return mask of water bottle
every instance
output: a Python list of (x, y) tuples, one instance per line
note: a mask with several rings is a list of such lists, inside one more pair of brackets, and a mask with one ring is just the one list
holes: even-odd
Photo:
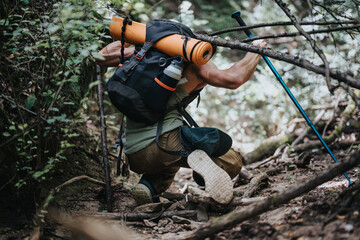
[[(168, 67), (164, 69), (163, 73), (169, 77), (177, 80), (178, 82), (181, 78), (183, 69), (184, 66), (182, 58), (180, 61), (174, 59)], [(177, 85), (177, 82), (176, 83)]]
[(171, 63), (167, 66), (159, 76), (155, 78), (151, 86), (151, 99), (150, 96), (147, 100), (148, 109), (149, 108), (157, 112), (162, 113), (166, 111), (167, 103), (172, 94), (176, 89), (178, 83), (182, 76), (183, 66), (184, 68), (184, 63), (182, 58), (178, 59), (173, 59)]

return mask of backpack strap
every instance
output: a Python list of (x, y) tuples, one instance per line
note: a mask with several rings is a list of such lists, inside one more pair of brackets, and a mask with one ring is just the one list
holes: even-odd
[(199, 127), (195, 121), (185, 109), (195, 98), (198, 98), (197, 106), (197, 108), (200, 102), (200, 93), (202, 89), (195, 91), (190, 93), (189, 96), (185, 97), (176, 107), (179, 112), (185, 119), (190, 127)]
[(131, 61), (127, 65), (123, 67), (123, 72), (125, 73), (123, 77), (121, 77), (121, 81), (126, 82), (136, 67), (144, 57), (145, 56), (147, 51), (153, 46), (153, 43), (151, 42), (145, 42), (140, 51), (133, 55), (129, 61)]
[[(200, 99), (200, 92), (202, 89), (199, 90), (191, 93), (186, 97), (175, 107), (168, 109), (164, 116), (170, 111), (177, 109), (181, 115), (185, 118), (186, 122), (192, 127), (199, 127), (197, 123), (195, 121), (185, 109), (191, 101), (192, 102), (195, 98), (199, 98), (198, 99), (197, 107), (199, 105)], [(158, 123), (156, 135), (156, 143), (159, 149), (163, 151), (168, 154), (175, 155), (183, 157), (187, 157), (191, 152), (191, 151), (192, 150), (188, 149), (177, 151), (173, 151), (167, 150), (161, 147), (159, 143), (160, 136), (161, 136), (163, 121), (163, 116), (160, 121)]]
[(184, 157), (188, 157), (188, 156), (191, 152), (190, 150), (186, 149), (187, 150), (174, 151), (168, 150), (161, 147), (159, 143), (159, 139), (161, 135), (163, 122), (163, 117), (158, 123), (156, 137), (156, 143), (159, 149), (164, 152), (168, 154)]

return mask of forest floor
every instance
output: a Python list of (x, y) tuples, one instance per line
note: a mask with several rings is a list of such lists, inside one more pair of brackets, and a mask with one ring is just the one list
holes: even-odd
[[(76, 239), (122, 239), (116, 230), (117, 238), (106, 237), (113, 229), (118, 229), (125, 239), (174, 239), (175, 235), (179, 240), (188, 232), (194, 230), (210, 218), (225, 214), (235, 209), (249, 207), (244, 204), (237, 206), (223, 206), (208, 202), (195, 203), (188, 199), (206, 199), (206, 193), (192, 180), (192, 170), (181, 168), (177, 174), (173, 183), (167, 192), (174, 193), (169, 196), (189, 196), (183, 200), (167, 198), (161, 198), (161, 204), (153, 204), (137, 207), (129, 192), (140, 177), (132, 172), (128, 181), (118, 178), (113, 189), (114, 199), (114, 213), (104, 213), (104, 188), (93, 185), (87, 187), (77, 186), (78, 194), (62, 194), (62, 203), (58, 203), (57, 207), (64, 210), (71, 218), (85, 216), (87, 220), (82, 224), (78, 224), (83, 220), (75, 220), (79, 227), (73, 228), (74, 222), (61, 220), (56, 223), (45, 225), (44, 234), (46, 239), (75, 239), (70, 234), (69, 229), (87, 232), (88, 237)], [(356, 183), (351, 187), (347, 187), (348, 183), (343, 174), (309, 192), (277, 208), (243, 222), (230, 230), (226, 230), (216, 235), (211, 239), (302, 239), (359, 239), (360, 233), (360, 196), (359, 192), (360, 184)], [(313, 153), (309, 162), (305, 167), (299, 167), (293, 163), (295, 158), (289, 158), (285, 160), (275, 159), (255, 169), (249, 171), (253, 174), (253, 178), (267, 172), (268, 178), (261, 180), (248, 199), (255, 199), (268, 196), (286, 189), (294, 187), (326, 169), (333, 163), (330, 157), (324, 152)], [(241, 196), (250, 186), (249, 181), (243, 181), (241, 185), (236, 188), (236, 195)], [(357, 168), (347, 172), (353, 180), (359, 181), (360, 174)], [(347, 149), (335, 152), (340, 161), (348, 154)], [(89, 237), (93, 231), (97, 232), (93, 238)]]

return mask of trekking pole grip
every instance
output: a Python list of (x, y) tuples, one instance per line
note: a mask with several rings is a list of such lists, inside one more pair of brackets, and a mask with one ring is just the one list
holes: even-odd
[[(232, 18), (235, 18), (241, 27), (242, 26), (246, 26), (245, 22), (243, 20), (240, 15), (241, 15), (240, 11), (235, 11), (237, 12), (232, 13)], [(244, 31), (247, 35), (249, 37), (253, 37), (253, 36), (249, 29), (244, 29)]]

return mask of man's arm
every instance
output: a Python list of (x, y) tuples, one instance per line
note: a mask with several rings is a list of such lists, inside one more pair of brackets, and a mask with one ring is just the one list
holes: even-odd
[[(121, 50), (121, 43), (120, 41), (116, 41), (109, 44), (105, 47), (99, 52), (104, 58), (104, 60), (98, 59), (96, 59), (97, 63), (102, 66), (109, 67), (113, 67), (117, 66), (120, 62)], [(127, 43), (125, 44), (124, 55), (125, 59), (130, 58), (132, 55), (134, 51), (134, 47), (128, 47), (131, 45)]]
[[(184, 72), (184, 76), (188, 79), (188, 81), (193, 83), (193, 85), (201, 85), (201, 82), (217, 87), (221, 87), (229, 89), (236, 89), (249, 80), (254, 72), (257, 65), (262, 55), (248, 52), (243, 58), (228, 69), (224, 70), (219, 70), (214, 63), (210, 62), (204, 65), (200, 66), (194, 65), (196, 64), (191, 64), (188, 69)], [(262, 40), (257, 40), (252, 43), (253, 45), (263, 47), (267, 46), (266, 42)]]

